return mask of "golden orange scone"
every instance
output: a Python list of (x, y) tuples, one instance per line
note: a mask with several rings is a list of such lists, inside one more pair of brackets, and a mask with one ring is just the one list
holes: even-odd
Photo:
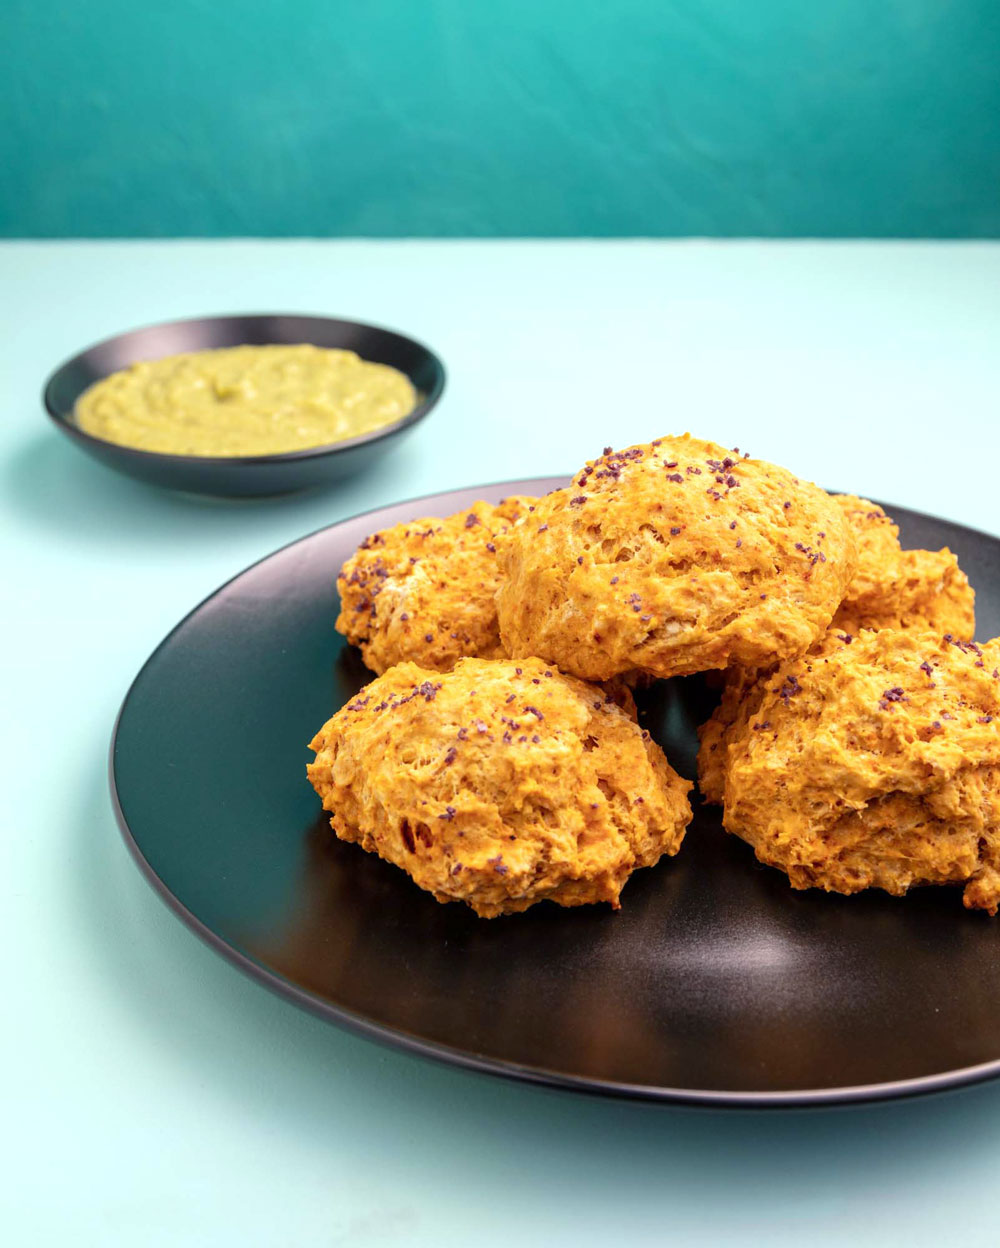
[(495, 601), (500, 578), (495, 555), (495, 540), (535, 502), (532, 498), (512, 497), (496, 505), (480, 502), (448, 518), (423, 518), (370, 535), (343, 566), (337, 581), (342, 606), (335, 627), (360, 649), (366, 665), (378, 674), (406, 659), (435, 670), (448, 671), (461, 657), (502, 657), (505, 653), (499, 638)]
[(858, 553), (857, 569), (831, 626), (852, 634), (864, 628), (929, 628), (971, 641), (975, 633), (974, 593), (954, 554), (947, 547), (938, 551), (901, 550), (896, 525), (880, 506), (857, 496), (841, 495), (834, 497), (852, 526)]
[(716, 444), (686, 435), (606, 454), (586, 466), (570, 487), (540, 498), (533, 513), (496, 542), (503, 581), (497, 599), (501, 638), (512, 656), (538, 654), (581, 678), (601, 680), (634, 670), (659, 678), (727, 667), (735, 662), (754, 667), (805, 650), (831, 621), (855, 568), (855, 550), (849, 523), (826, 492), (765, 461), (735, 457)]
[(704, 801), (709, 804), (722, 805), (729, 744), (742, 715), (752, 715), (767, 686), (767, 678), (774, 673), (774, 666), (763, 669), (737, 666), (726, 671), (721, 700), (708, 720), (698, 727), (699, 748), (697, 758), (698, 787)]
[(520, 911), (545, 898), (569, 906), (604, 900), (617, 909), (620, 891), (632, 871), (678, 851), (692, 813), (686, 796), (692, 785), (672, 771), (659, 747), (611, 697), (536, 660), (510, 661), (466, 658), (445, 674), (404, 662), (381, 675), (329, 720), (310, 744), (317, 757), (307, 770), (340, 839), (354, 842), (400, 867), (440, 902), (464, 901), (484, 918)]
[(814, 887), (847, 894), (874, 886), (899, 896), (915, 884), (965, 883), (964, 905), (997, 913), (1000, 887), (1000, 641), (981, 645), (917, 630), (882, 630), (832, 642), (824, 654), (808, 655), (784, 665), (767, 681), (751, 713), (743, 708), (731, 735), (725, 781), (723, 826), (752, 845), (759, 859), (786, 872), (794, 889)]
[[(901, 551), (897, 526), (879, 505), (854, 495), (833, 496), (852, 526), (857, 550), (857, 568), (828, 632), (818, 639), (813, 648), (819, 651), (836, 642), (836, 633), (853, 635), (867, 628), (928, 629), (971, 641), (975, 632), (974, 593), (955, 557), (947, 548), (937, 552), (919, 550)], [(698, 782), (705, 801), (718, 804), (722, 802), (728, 733), (745, 699), (750, 698), (748, 713), (754, 713), (757, 681), (764, 680), (774, 671), (774, 664), (756, 669), (734, 667), (727, 671), (721, 703), (708, 721), (699, 729)]]

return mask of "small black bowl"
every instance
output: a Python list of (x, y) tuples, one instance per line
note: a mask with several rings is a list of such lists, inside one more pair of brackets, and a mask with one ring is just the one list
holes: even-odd
[[(185, 491), (228, 497), (273, 495), (309, 488), (360, 472), (428, 414), (443, 393), (446, 372), (440, 359), (422, 344), (390, 330), (349, 321), (299, 315), (238, 315), (185, 320), (142, 328), (99, 342), (61, 365), (49, 378), (43, 392), (44, 407), (59, 429), (86, 452), (112, 468), (155, 485)], [(90, 385), (129, 365), (179, 353), (241, 345), (310, 344), (320, 347), (350, 349), (368, 361), (391, 365), (408, 376), (421, 398), (413, 410), (395, 423), (351, 439), (292, 452), (242, 457), (203, 457), (143, 451), (100, 439), (82, 430), (75, 422), (74, 406)]]

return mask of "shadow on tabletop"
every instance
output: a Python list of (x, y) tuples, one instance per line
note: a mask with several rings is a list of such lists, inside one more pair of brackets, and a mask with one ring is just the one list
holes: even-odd
[(373, 498), (367, 484), (372, 478), (368, 474), (301, 492), (261, 498), (227, 499), (170, 491), (134, 480), (88, 458), (53, 432), (37, 434), (17, 447), (0, 467), (0, 486), (12, 507), (32, 523), (45, 526), (76, 541), (118, 544), (130, 548), (152, 542), (175, 543), (179, 539), (213, 540), (237, 532), (244, 536), (258, 528), (265, 537), (273, 533), (275, 512), (280, 509), (284, 516), (297, 521), (292, 531), (307, 531), (339, 517), (366, 510), (392, 494), (397, 482), (380, 478), (379, 498)]
[(1000, 1085), (988, 1084), (929, 1097), (842, 1109), (785, 1111), (709, 1110), (584, 1097), (453, 1070), (361, 1040), (299, 1010), (249, 980), (200, 942), (165, 906), (139, 874), (115, 828), (100, 758), (79, 783), (82, 800), (66, 858), (71, 909), (78, 919), (80, 944), (92, 955), (95, 979), (135, 1041), (187, 1073), (193, 1098), (216, 1100), (220, 1114), (265, 1123), (264, 1131), (299, 1147), (391, 1159), (400, 1152), (411, 1178), (435, 1190), (447, 1179), (492, 1191), (535, 1174), (556, 1199), (607, 1179), (610, 1156), (628, 1159), (612, 1172), (620, 1199), (656, 1190), (668, 1201), (717, 1199), (720, 1182), (739, 1181), (741, 1192), (766, 1205), (779, 1181), (783, 1190), (816, 1191), (816, 1184), (865, 1184), (876, 1169), (882, 1184), (920, 1175), (937, 1183), (944, 1162), (956, 1172), (998, 1141)]

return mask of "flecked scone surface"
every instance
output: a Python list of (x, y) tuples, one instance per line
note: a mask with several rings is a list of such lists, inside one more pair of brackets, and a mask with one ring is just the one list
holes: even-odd
[(853, 529), (858, 556), (857, 569), (832, 625), (844, 632), (857, 632), (864, 628), (928, 628), (969, 640), (975, 635), (974, 594), (952, 551), (901, 550), (897, 526), (880, 506), (854, 495), (834, 496)]
[(855, 568), (854, 541), (843, 513), (826, 492), (767, 462), (730, 454), (716, 444), (685, 435), (610, 453), (588, 464), (569, 487), (540, 499), (533, 513), (497, 542), (498, 560), (505, 578), (497, 598), (501, 637), (511, 655), (539, 655), (582, 678), (603, 680), (635, 669), (660, 678), (724, 667), (737, 662), (752, 666), (804, 651), (831, 621)]
[(917, 630), (865, 632), (820, 654), (785, 664), (771, 677), (753, 713), (743, 716), (734, 730), (726, 776), (724, 826), (753, 845), (759, 860), (786, 871), (794, 888), (817, 887), (846, 894), (876, 886), (898, 896), (914, 884), (965, 882), (964, 905), (996, 913), (1000, 890), (1000, 641), (981, 646)]
[(393, 668), (367, 686), (320, 730), (311, 745), (317, 757), (307, 770), (338, 835), (400, 866), (440, 901), (463, 900), (484, 918), (519, 911), (546, 898), (568, 906), (604, 900), (617, 908), (619, 892), (632, 871), (678, 851), (691, 815), (687, 794), (691, 786), (670, 768), (659, 746), (604, 692), (562, 675), (539, 660), (495, 661), (462, 659), (450, 673), (438, 673), (407, 662)]
[(423, 518), (372, 534), (343, 566), (337, 581), (342, 606), (335, 627), (361, 650), (365, 664), (377, 674), (406, 659), (439, 671), (449, 671), (460, 657), (501, 657), (505, 653), (499, 639), (495, 600), (500, 578), (495, 555), (495, 539), (527, 511), (535, 500), (514, 496), (495, 506), (479, 501), (466, 510), (446, 518)]
[[(857, 569), (829, 630), (814, 643), (815, 652), (837, 644), (836, 633), (857, 634), (861, 629), (900, 628), (928, 629), (971, 641), (975, 633), (974, 594), (954, 555), (947, 549), (936, 552), (919, 550), (901, 551), (897, 526), (879, 505), (853, 495), (834, 496), (854, 531), (857, 553)], [(728, 734), (747, 698), (746, 713), (753, 714), (767, 678), (774, 668), (773, 664), (763, 669), (732, 668), (728, 671), (722, 699), (714, 714), (699, 730), (700, 746), (698, 760), (699, 787), (706, 802), (722, 803)]]

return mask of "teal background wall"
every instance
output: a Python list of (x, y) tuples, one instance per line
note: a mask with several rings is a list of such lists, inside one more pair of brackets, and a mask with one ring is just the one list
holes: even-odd
[(5, 0), (0, 15), (0, 234), (8, 236), (455, 235), (986, 236), (1000, 235), (1000, 2), (983, 0), (170, 0)]

